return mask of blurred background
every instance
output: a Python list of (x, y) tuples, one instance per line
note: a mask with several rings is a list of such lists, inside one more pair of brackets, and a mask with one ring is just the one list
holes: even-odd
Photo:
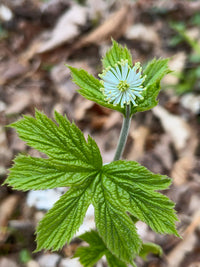
[[(133, 117), (127, 144), (123, 157), (129, 160), (136, 160), (154, 172), (168, 175), (173, 181), (173, 185), (165, 193), (175, 202), (180, 222), (176, 225), (183, 239), (155, 234), (142, 222), (136, 224), (144, 241), (155, 242), (163, 247), (164, 255), (160, 257), (151, 254), (145, 262), (138, 258), (138, 267), (200, 267), (200, 123), (200, 1), (168, 0), (150, 0), (126, 1), (104, 0), (0, 0), (0, 182), (4, 181), (15, 155), (20, 152), (26, 152), (34, 156), (40, 156), (40, 153), (26, 146), (13, 129), (5, 128), (8, 124), (21, 118), (22, 114), (34, 115), (35, 108), (43, 111), (52, 118), (54, 109), (68, 116), (69, 120), (74, 120), (86, 135), (91, 134), (100, 148), (104, 162), (110, 162), (113, 157), (118, 139), (122, 120), (120, 113), (107, 109), (85, 99), (76, 92), (77, 86), (72, 83), (69, 71), (64, 65), (66, 63), (78, 68), (83, 68), (96, 77), (102, 68), (100, 59), (111, 45), (111, 37), (131, 50), (133, 61), (140, 61), (144, 66), (153, 58), (170, 57), (170, 67), (173, 71), (162, 80), (162, 90), (159, 96), (159, 105), (150, 111), (137, 114)], [(0, 189), (0, 267), (82, 267), (77, 259), (71, 259), (77, 247), (82, 243), (76, 238), (59, 252), (48, 252), (32, 253), (36, 246), (34, 233), (37, 223), (66, 189), (62, 188), (51, 190), (24, 193), (15, 191), (3, 185)], [(83, 225), (78, 234), (83, 232), (87, 229), (94, 228), (93, 210), (90, 206)], [(107, 267), (103, 258), (96, 267)]]

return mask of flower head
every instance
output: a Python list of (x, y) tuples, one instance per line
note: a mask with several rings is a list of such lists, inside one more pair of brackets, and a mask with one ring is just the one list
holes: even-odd
[(142, 69), (139, 62), (135, 64), (132, 68), (128, 65), (128, 60), (121, 60), (113, 67), (109, 67), (105, 70), (99, 76), (101, 77), (103, 86), (105, 86), (101, 90), (105, 96), (105, 100), (112, 103), (115, 105), (120, 104), (122, 108), (125, 104), (129, 104), (131, 103), (135, 106), (137, 106), (136, 99), (139, 98), (143, 98), (141, 94), (144, 89), (145, 89), (142, 85), (145, 79), (141, 74)]

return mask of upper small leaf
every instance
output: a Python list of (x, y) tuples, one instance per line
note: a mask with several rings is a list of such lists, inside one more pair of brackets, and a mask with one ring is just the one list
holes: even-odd
[(77, 69), (73, 67), (69, 66), (68, 66), (71, 71), (71, 72), (73, 79), (73, 80), (81, 89), (78, 90), (78, 91), (81, 95), (87, 99), (97, 103), (98, 104), (105, 107), (118, 111), (124, 114), (125, 114), (125, 109), (118, 105), (114, 106), (106, 101), (104, 96), (102, 92), (100, 90), (102, 87), (102, 85), (99, 80), (95, 78), (84, 70), (82, 69)]
[[(125, 108), (123, 108), (119, 105), (114, 105), (109, 103), (105, 100), (105, 96), (103, 94), (100, 90), (102, 87), (102, 85), (100, 81), (89, 74), (84, 70), (82, 69), (77, 69), (70, 66), (67, 66), (70, 68), (73, 79), (73, 80), (81, 89), (77, 90), (81, 95), (87, 99), (95, 102), (98, 104), (103, 106), (120, 112), (124, 114), (125, 116)], [(113, 40), (113, 45), (110, 50), (106, 53), (105, 57), (103, 57), (102, 61), (104, 68), (106, 68), (110, 66), (114, 67), (116, 63), (122, 60), (128, 60), (128, 64), (132, 67), (132, 57), (129, 50), (125, 47), (123, 47)]]
[(126, 48), (128, 47), (124, 47), (118, 44), (116, 41), (112, 40), (113, 45), (112, 46), (107, 52), (105, 56), (104, 56), (102, 60), (103, 66), (106, 70), (107, 67), (115, 67), (115, 64), (122, 60), (128, 60), (128, 64), (131, 66), (133, 65), (132, 61), (132, 57), (130, 51)]
[[(168, 67), (168, 63), (169, 59), (153, 59), (147, 66), (142, 75), (147, 77), (146, 78), (142, 85), (147, 89), (142, 91), (142, 98), (137, 97), (137, 106), (131, 103), (131, 114), (148, 110), (156, 106), (158, 102), (157, 99), (160, 89), (160, 81), (166, 74), (170, 72)], [(119, 104), (113, 105), (104, 99), (108, 98), (114, 95), (109, 93), (109, 97), (104, 95), (100, 90), (103, 86), (100, 81), (89, 74), (84, 70), (75, 68), (68, 66), (70, 69), (72, 74), (73, 80), (80, 88), (78, 91), (82, 96), (103, 106), (120, 112), (126, 115), (125, 111), (125, 107), (121, 107)], [(127, 60), (129, 66), (132, 67), (133, 66), (132, 59), (130, 52), (127, 48), (120, 45), (117, 42), (113, 41), (113, 45), (103, 58), (102, 61), (104, 69), (115, 68), (118, 63), (124, 60)], [(122, 95), (120, 101), (124, 101)], [(110, 86), (112, 91), (113, 82)], [(138, 93), (136, 89), (136, 96)], [(134, 89), (132, 93), (134, 94)], [(116, 92), (116, 88), (114, 92)]]
[(132, 106), (132, 110), (131, 113), (133, 114), (137, 112), (140, 112), (148, 110), (152, 108), (158, 104), (157, 97), (160, 91), (160, 82), (163, 77), (170, 72), (171, 72), (168, 67), (168, 65), (169, 59), (153, 59), (147, 66), (142, 74), (147, 76), (143, 84), (144, 87), (146, 87), (146, 90), (144, 90), (142, 95), (144, 100), (140, 99), (138, 101), (138, 106)]

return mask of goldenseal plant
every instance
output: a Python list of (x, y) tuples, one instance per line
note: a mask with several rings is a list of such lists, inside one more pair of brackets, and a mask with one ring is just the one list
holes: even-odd
[(64, 116), (55, 111), (55, 122), (36, 109), (35, 118), (27, 116), (9, 126), (17, 130), (20, 138), (25, 141), (28, 145), (45, 154), (48, 158), (38, 158), (27, 155), (21, 154), (16, 157), (8, 177), (5, 182), (15, 189), (24, 191), (31, 190), (51, 189), (57, 187), (69, 187), (68, 191), (62, 196), (46, 214), (40, 222), (36, 231), (37, 251), (42, 249), (55, 251), (61, 249), (65, 244), (70, 242), (82, 223), (86, 212), (90, 204), (94, 205), (96, 229), (86, 233), (79, 237), (86, 241), (90, 246), (78, 248), (74, 256), (79, 258), (83, 266), (88, 267), (92, 266), (105, 254), (109, 267), (125, 267), (129, 264), (135, 266), (134, 259), (139, 256), (145, 259), (149, 252), (161, 255), (162, 251), (158, 245), (150, 243), (143, 243), (138, 234), (135, 223), (140, 220), (144, 222), (154, 231), (161, 234), (173, 234), (179, 237), (174, 223), (178, 220), (174, 210), (174, 203), (158, 191), (168, 189), (172, 180), (165, 176), (153, 173), (135, 161), (128, 161), (120, 159), (123, 152), (127, 137), (132, 115), (138, 112), (149, 110), (157, 105), (157, 96), (160, 90), (160, 80), (169, 72), (167, 59), (152, 60), (143, 71), (138, 62), (133, 65), (131, 55), (128, 49), (121, 46), (113, 40), (113, 45), (102, 60), (104, 70), (100, 76), (101, 80), (95, 78), (82, 69), (77, 69), (69, 66), (74, 82), (80, 87), (78, 91), (82, 96), (103, 106), (122, 113), (124, 118), (119, 141), (113, 161), (103, 166), (101, 155), (97, 144), (90, 136), (86, 139), (78, 127)]
[(142, 85), (145, 79), (141, 74), (142, 69), (138, 61), (132, 69), (128, 64), (128, 60), (121, 60), (115, 64), (115, 67), (107, 67), (107, 69), (103, 71), (104, 72), (98, 76), (102, 78), (103, 87), (101, 90), (106, 97), (105, 100), (111, 102), (115, 105), (120, 104), (122, 108), (126, 105), (130, 105), (131, 102), (135, 106), (137, 106), (136, 101), (136, 97), (143, 99), (141, 94), (144, 89)]

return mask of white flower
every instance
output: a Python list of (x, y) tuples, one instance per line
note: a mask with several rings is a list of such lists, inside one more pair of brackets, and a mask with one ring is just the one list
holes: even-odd
[(129, 105), (131, 102), (135, 106), (137, 106), (136, 99), (139, 98), (143, 98), (141, 94), (144, 89), (142, 85), (145, 79), (141, 74), (142, 69), (139, 62), (135, 64), (133, 68), (130, 67), (127, 60), (122, 60), (117, 63), (115, 67), (109, 67), (105, 70), (99, 76), (101, 77), (103, 86), (105, 86), (101, 90), (105, 96), (105, 100), (114, 105), (120, 104), (122, 108), (125, 104)]

